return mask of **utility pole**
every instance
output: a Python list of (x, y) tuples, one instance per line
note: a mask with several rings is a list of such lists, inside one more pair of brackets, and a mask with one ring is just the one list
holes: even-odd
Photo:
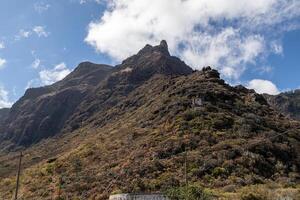
[(14, 200), (17, 200), (18, 198), (19, 183), (20, 177), (21, 166), (22, 158), (23, 154), (22, 156), (22, 152), (21, 150), (20, 154), (18, 166), (17, 179), (16, 184), (16, 188), (15, 193)]

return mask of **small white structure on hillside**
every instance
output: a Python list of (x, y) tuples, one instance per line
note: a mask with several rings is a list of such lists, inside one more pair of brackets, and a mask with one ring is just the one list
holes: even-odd
[(199, 107), (203, 106), (203, 99), (201, 98), (193, 98), (192, 101), (192, 105), (195, 107)]
[(161, 194), (117, 194), (115, 195), (111, 195), (109, 198), (109, 200), (170, 200), (167, 197)]

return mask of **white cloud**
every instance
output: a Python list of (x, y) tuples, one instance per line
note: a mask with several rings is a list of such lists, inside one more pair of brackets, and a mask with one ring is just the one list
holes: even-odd
[(0, 42), (0, 49), (4, 49), (5, 47), (5, 46), (4, 42)]
[(52, 69), (48, 70), (43, 70), (39, 72), (39, 78), (42, 84), (45, 85), (49, 85), (61, 80), (67, 76), (71, 71), (71, 70), (66, 67), (65, 63), (61, 63), (57, 65)]
[(39, 13), (42, 13), (48, 10), (51, 6), (51, 5), (44, 2), (38, 2), (34, 4), (34, 10)]
[(183, 51), (181, 56), (186, 62), (192, 66), (198, 67), (200, 68), (207, 65), (211, 65), (217, 68), (224, 76), (237, 79), (243, 72), (245, 68), (245, 64), (250, 63), (255, 63), (255, 59), (264, 51), (264, 39), (258, 35), (248, 36), (242, 36), (239, 31), (232, 28), (228, 28), (215, 35), (204, 34), (202, 33), (195, 33), (185, 44), (189, 47)]
[(35, 33), (38, 37), (48, 37), (50, 33), (46, 31), (44, 26), (34, 26), (33, 28), (29, 30), (25, 30), (23, 29), (19, 30), (19, 33), (15, 36), (15, 40), (20, 40), (24, 38), (28, 38)]
[(49, 32), (46, 32), (45, 27), (41, 26), (35, 26), (33, 29), (33, 30), (37, 35), (39, 37), (48, 37), (49, 36)]
[(5, 59), (1, 58), (0, 59), (0, 70), (4, 68), (7, 61)]
[(256, 64), (258, 59), (272, 52), (279, 53), (282, 51), (280, 43), (274, 43), (273, 48), (270, 43), (278, 40), (280, 33), (299, 27), (295, 18), (300, 17), (300, 1), (290, 0), (260, 0), (256, 1), (242, 0), (167, 0), (113, 0), (108, 2), (107, 9), (99, 21), (91, 22), (88, 28), (88, 34), (84, 41), (91, 45), (98, 51), (107, 54), (117, 61), (119, 61), (135, 53), (147, 43), (152, 44), (157, 44), (160, 40), (165, 39), (169, 42), (170, 52), (182, 58), (194, 68), (199, 69), (206, 65), (211, 65), (220, 70), (223, 75), (227, 78), (236, 79), (244, 72), (247, 66)]
[(37, 58), (36, 58), (31, 65), (31, 67), (35, 69), (39, 68), (40, 64), (41, 64), (41, 60)]
[(270, 81), (267, 80), (255, 79), (253, 80), (252, 80), (247, 84), (247, 88), (252, 89), (253, 89), (258, 93), (262, 94), (264, 93), (272, 95), (276, 95), (280, 93), (280, 92), (276, 85)]
[(11, 107), (12, 103), (13, 102), (10, 102), (8, 97), (8, 93), (5, 89), (4, 87), (0, 86), (0, 108)]
[(15, 36), (15, 40), (19, 40), (23, 38), (27, 38), (32, 35), (32, 32), (30, 30), (26, 30), (22, 29), (18, 31), (20, 32)]

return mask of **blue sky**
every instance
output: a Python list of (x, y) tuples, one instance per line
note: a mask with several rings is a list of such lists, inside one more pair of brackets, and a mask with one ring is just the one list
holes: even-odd
[[(103, 11), (103, 7), (95, 3), (80, 4), (78, 1), (44, 1), (28, 0), (24, 1), (18, 0), (5, 0), (0, 2), (0, 41), (4, 47), (0, 51), (0, 58), (5, 59), (6, 63), (0, 71), (0, 84), (8, 93), (9, 102), (16, 101), (24, 92), (27, 85), (30, 81), (38, 78), (41, 70), (45, 69), (50, 69), (63, 62), (68, 68), (72, 69), (80, 62), (86, 60), (97, 62), (110, 62), (108, 59), (100, 54), (96, 54), (94, 49), (87, 45), (84, 41), (87, 31), (87, 26), (91, 20), (94, 20)], [(40, 36), (33, 31), (34, 27), (42, 26), (46, 34)], [(41, 60), (38, 68), (34, 69), (32, 65), (36, 59)], [(22, 29), (25, 32), (30, 32), (28, 37), (23, 36), (19, 36)]]
[(194, 68), (199, 69), (206, 65), (212, 65), (220, 71), (224, 79), (233, 84), (241, 83), (260, 92), (277, 93), (284, 90), (300, 88), (300, 55), (300, 17), (299, 2), (290, 0), (269, 0), (259, 1), (254, 4), (243, 0), (219, 0), (215, 2), (191, 0), (184, 2), (180, 0), (129, 0), (116, 0), (110, 1), (100, 0), (1, 0), (0, 7), (0, 107), (6, 107), (10, 105), (23, 95), (26, 88), (50, 84), (64, 77), (82, 61), (88, 61), (111, 64), (119, 62), (136, 51), (147, 43), (156, 44), (162, 39), (168, 40), (171, 53), (180, 57)]

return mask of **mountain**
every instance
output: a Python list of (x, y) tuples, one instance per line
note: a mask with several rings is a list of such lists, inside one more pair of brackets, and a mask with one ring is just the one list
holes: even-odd
[(167, 43), (163, 40), (158, 46), (147, 45), (135, 55), (131, 56), (115, 67), (83, 63), (63, 80), (50, 86), (27, 90), (25, 94), (11, 109), (1, 129), (3, 153), (0, 152), (0, 180), (0, 198), (10, 198), (14, 188), (14, 175), (18, 154), (18, 149), (23, 147), (24, 156), (23, 160), (24, 172), (21, 192), (23, 199), (107, 199), (109, 194), (120, 192), (162, 192), (169, 188), (177, 187), (184, 184), (186, 167), (186, 176), (190, 184), (200, 185), (220, 194), (225, 191), (238, 192), (243, 187), (258, 184), (276, 183), (284, 185), (291, 191), (298, 191), (288, 186), (299, 186), (300, 152), (300, 122), (288, 118), (281, 114), (269, 104), (265, 97), (241, 86), (232, 87), (220, 78), (219, 72), (207, 66), (200, 71), (194, 71), (178, 58), (170, 55)]
[[(9, 115), (10, 109), (8, 108), (3, 108), (1, 109), (0, 110), (0, 127), (4, 127), (5, 126), (4, 122), (5, 124), (5, 121)], [(1, 134), (0, 137), (1, 138)], [(1, 139), (0, 140), (1, 142)]]
[(3, 108), (1, 109), (0, 110), (0, 124), (4, 122), (8, 115), (10, 110), (9, 108)]
[(296, 91), (285, 92), (278, 95), (273, 95), (275, 96), (269, 95), (265, 95), (265, 96), (268, 101), (273, 107), (277, 109), (282, 113), (290, 117), (291, 118), (298, 120), (300, 120), (300, 90), (294, 90)]
[(10, 110), (4, 121), (5, 122), (0, 128), (0, 140), (8, 140), (12, 142), (12, 145), (22, 145), (27, 146), (40, 140), (58, 134), (66, 125), (67, 121), (77, 107), (88, 93), (92, 91), (100, 81), (104, 79), (111, 71), (112, 67), (105, 65), (99, 65), (87, 62), (83, 62), (74, 71), (63, 80), (52, 85), (39, 88), (32, 88), (27, 90), (22, 98), (15, 103)]

